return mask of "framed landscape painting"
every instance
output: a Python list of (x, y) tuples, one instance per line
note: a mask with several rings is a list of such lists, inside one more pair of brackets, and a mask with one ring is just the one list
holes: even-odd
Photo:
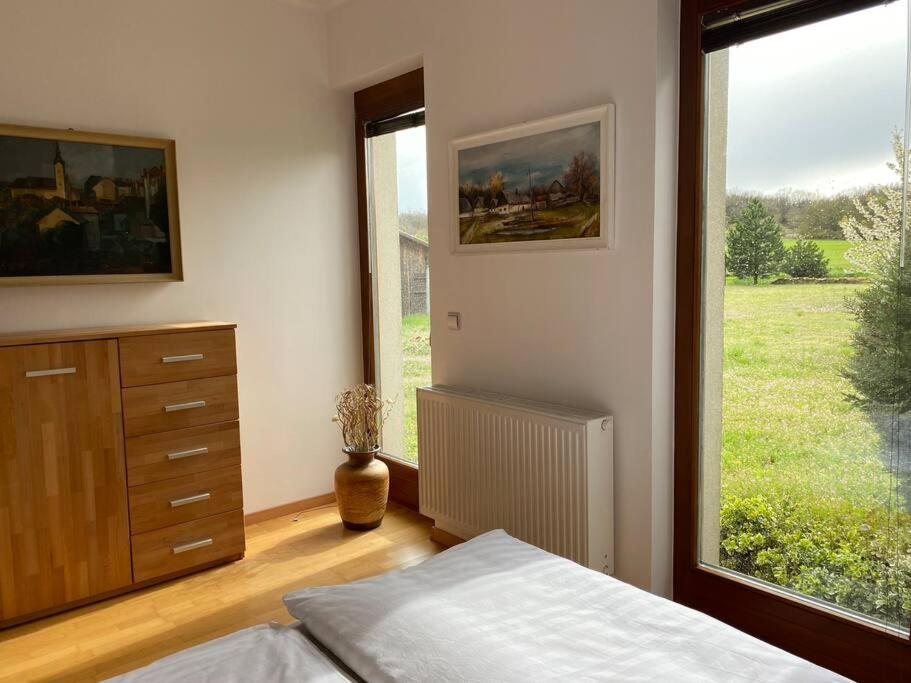
[(610, 104), (455, 140), (450, 145), (452, 248), (457, 253), (530, 249), (610, 248), (613, 244), (614, 106)]
[(174, 140), (170, 140), (4, 125), (0, 125), (0, 285), (113, 283), (182, 280), (182, 274)]

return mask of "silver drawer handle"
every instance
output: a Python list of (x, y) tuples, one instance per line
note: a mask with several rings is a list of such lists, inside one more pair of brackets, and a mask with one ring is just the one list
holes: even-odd
[(176, 452), (168, 453), (166, 458), (170, 461), (176, 460), (197, 455), (205, 454), (209, 451), (208, 447), (200, 447)]
[(161, 358), (162, 363), (173, 363), (191, 361), (200, 360), (204, 360), (204, 354), (200, 353), (194, 353), (192, 354), (169, 356), (165, 356)]
[(68, 367), (66, 368), (61, 368), (41, 370), (26, 371), (25, 376), (29, 378), (51, 376), (58, 375), (75, 374), (77, 369), (74, 367)]
[(182, 498), (176, 499), (170, 501), (170, 506), (174, 508), (194, 503), (201, 502), (211, 499), (211, 495), (208, 491), (204, 493), (198, 494)]
[(167, 412), (174, 412), (191, 409), (206, 407), (206, 400), (198, 400), (189, 402), (176, 404), (166, 405), (164, 409)]
[(192, 550), (208, 546), (213, 544), (213, 539), (210, 537), (172, 546), (172, 550), (173, 554), (178, 554)]

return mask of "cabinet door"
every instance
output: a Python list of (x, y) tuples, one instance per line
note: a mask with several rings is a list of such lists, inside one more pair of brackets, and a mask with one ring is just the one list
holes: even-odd
[(117, 344), (114, 340), (24, 346), (0, 349), (0, 621), (62, 605), (130, 584), (132, 578)]

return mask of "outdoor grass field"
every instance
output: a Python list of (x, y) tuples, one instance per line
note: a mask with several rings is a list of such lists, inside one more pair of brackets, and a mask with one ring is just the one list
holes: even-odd
[[(878, 458), (879, 436), (866, 414), (844, 398), (852, 389), (840, 372), (851, 351), (850, 340), (854, 322), (844, 300), (863, 285), (846, 284), (752, 285), (728, 284), (725, 291), (724, 433), (722, 446), (723, 494), (747, 495), (755, 491), (812, 498), (836, 498), (860, 506), (881, 505), (888, 496), (889, 482), (886, 470)], [(404, 363), (405, 448), (409, 460), (417, 460), (415, 388), (430, 383), (429, 315), (419, 314), (402, 319)]]
[(855, 324), (844, 300), (864, 285), (836, 284), (766, 285), (728, 285), (725, 290), (722, 475), (722, 495), (749, 495), (759, 492), (772, 496), (814, 500), (841, 501), (864, 509), (888, 504), (889, 473), (878, 458), (879, 436), (867, 415), (845, 398), (853, 389), (841, 372), (851, 352), (851, 333)]
[(911, 566), (911, 515), (900, 482), (889, 472), (894, 459), (892, 440), (878, 430), (873, 419), (887, 426), (892, 416), (872, 416), (849, 400), (854, 388), (842, 374), (853, 351), (852, 336), (856, 323), (846, 301), (867, 284), (820, 283), (787, 285), (749, 285), (728, 283), (725, 288), (724, 352), (720, 505), (720, 564), (725, 567), (818, 598), (890, 624), (907, 626), (911, 607), (911, 588), (906, 579)]
[(430, 322), (428, 314), (416, 314), (403, 318), (402, 323), (403, 370), (404, 434), (405, 459), (417, 463), (417, 433), (416, 388), (431, 384), (430, 341)]

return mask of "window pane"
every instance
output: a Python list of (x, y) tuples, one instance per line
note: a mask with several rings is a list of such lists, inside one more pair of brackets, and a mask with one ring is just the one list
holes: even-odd
[(383, 398), (393, 403), (382, 435), (383, 453), (417, 463), (416, 387), (430, 384), (429, 253), (427, 218), (425, 126), (420, 126), (367, 139), (368, 177), (368, 198), (370, 203), (371, 275), (373, 283), (374, 345), (376, 364), (376, 382)]
[(911, 471), (908, 448), (911, 437), (911, 278), (903, 265), (905, 125), (907, 1), (901, 1), (770, 36), (708, 55), (706, 79), (704, 236), (700, 478), (700, 558), (703, 563), (745, 575), (833, 607), (851, 611), (893, 627), (907, 629), (911, 604)]

